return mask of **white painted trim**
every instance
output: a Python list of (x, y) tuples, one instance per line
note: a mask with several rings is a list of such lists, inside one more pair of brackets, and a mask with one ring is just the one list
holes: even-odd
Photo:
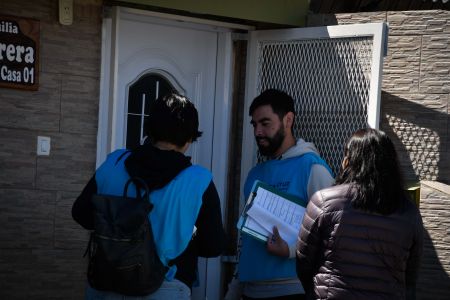
[(114, 7), (111, 12), (111, 18), (104, 18), (102, 26), (102, 38), (101, 61), (100, 81), (99, 104), (99, 114), (97, 140), (97, 147), (96, 168), (106, 159), (107, 154), (111, 152), (112, 138), (111, 133), (114, 115), (113, 106), (116, 97), (117, 67), (117, 48), (118, 42), (117, 38), (118, 24), (118, 10)]
[[(228, 170), (229, 144), (231, 119), (232, 97), (231, 91), (233, 70), (232, 65), (232, 42), (231, 33), (219, 33), (218, 40), (217, 70), (215, 100), (214, 115), (213, 148), (213, 152), (211, 164), (215, 183), (221, 202), (222, 217), (224, 218), (225, 207), (227, 196), (226, 192), (228, 183), (227, 170)], [(206, 288), (206, 299), (220, 299), (222, 294), (223, 279), (222, 264), (220, 258), (208, 259), (208, 267), (207, 272), (208, 284)]]
[(111, 54), (109, 44), (110, 46), (111, 26), (112, 20), (104, 18), (102, 25), (102, 37), (101, 60), (100, 79), (99, 102), (98, 128), (97, 133), (97, 143), (96, 166), (96, 170), (104, 160), (107, 152), (107, 131), (103, 128), (107, 128), (108, 120), (108, 113), (107, 115), (109, 92), (108, 83), (110, 79), (110, 65), (109, 63)]
[(243, 115), (243, 127), (241, 168), (240, 183), (241, 190), (240, 192), (239, 211), (242, 211), (244, 203), (243, 187), (249, 171), (256, 163), (256, 146), (252, 126), (250, 125), (251, 117), (247, 114), (251, 103), (256, 96), (257, 86), (256, 77), (258, 65), (257, 64), (257, 39), (258, 31), (252, 31), (249, 35), (247, 50), (246, 77), (244, 106)]
[(387, 41), (387, 25), (384, 23), (376, 23), (378, 24), (373, 24), (374, 28), (372, 53), (372, 57), (371, 76), (369, 97), (368, 110), (368, 125), (373, 128), (379, 129), (380, 121), (381, 92), (382, 76), (382, 70), (385, 46), (385, 44)]
[(116, 126), (113, 126), (117, 121), (118, 91), (117, 84), (118, 86), (118, 76), (119, 38), (120, 12), (118, 8), (114, 7), (112, 15), (113, 19), (112, 23), (111, 48), (111, 71), (110, 86), (109, 84), (110, 92), (109, 115), (108, 132), (111, 132), (110, 138), (110, 142), (108, 144), (108, 153), (116, 149), (114, 146), (117, 142), (116, 141), (117, 132), (116, 134)]
[(197, 24), (201, 24), (215, 27), (231, 29), (248, 30), (253, 30), (256, 28), (253, 26), (241, 24), (225, 22), (213, 20), (184, 16), (165, 13), (157, 12), (146, 10), (142, 10), (130, 8), (121, 8), (124, 12), (128, 12), (133, 14), (137, 14), (159, 18), (168, 20), (172, 20), (180, 22), (192, 23)]

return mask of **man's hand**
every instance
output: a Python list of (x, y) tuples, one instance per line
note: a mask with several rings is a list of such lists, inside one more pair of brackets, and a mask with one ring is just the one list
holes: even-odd
[(276, 226), (274, 226), (273, 229), (273, 234), (270, 235), (267, 242), (267, 251), (272, 254), (275, 255), (283, 257), (289, 257), (289, 247), (287, 243), (282, 239)]

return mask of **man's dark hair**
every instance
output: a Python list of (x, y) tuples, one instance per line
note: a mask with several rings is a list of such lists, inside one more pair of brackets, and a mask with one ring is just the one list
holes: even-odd
[(184, 146), (188, 142), (194, 142), (203, 134), (198, 129), (199, 124), (198, 117), (198, 113), (193, 103), (188, 98), (175, 93), (171, 93), (157, 99), (150, 104), (149, 112), (150, 116), (146, 124), (147, 126), (146, 131), (152, 142), (163, 141), (174, 144), (180, 147)]
[(355, 132), (348, 141), (345, 147), (345, 155), (348, 160), (347, 166), (342, 169), (341, 173), (336, 180), (336, 184), (343, 184), (348, 183), (353, 184), (356, 192), (352, 198), (352, 207), (385, 215), (391, 214), (400, 208), (403, 200), (407, 196), (404, 191), (402, 178), (396, 151), (392, 142), (388, 136), (383, 132), (375, 129), (367, 128), (369, 129), (361, 129)]
[(262, 106), (266, 105), (270, 105), (274, 113), (279, 116), (280, 120), (289, 112), (293, 112), (295, 117), (295, 111), (294, 102), (293, 98), (286, 93), (280, 90), (274, 89), (267, 89), (254, 99), (251, 104), (249, 110), (250, 117), (256, 109)]

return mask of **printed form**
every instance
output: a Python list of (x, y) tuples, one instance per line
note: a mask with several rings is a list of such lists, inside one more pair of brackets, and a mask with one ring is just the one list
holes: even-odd
[(267, 236), (273, 231), (273, 227), (277, 226), (281, 237), (290, 245), (296, 242), (297, 238), (305, 211), (305, 208), (300, 205), (295, 203), (265, 189), (258, 187), (253, 203), (249, 210), (247, 212), (248, 217), (245, 225), (249, 228)]

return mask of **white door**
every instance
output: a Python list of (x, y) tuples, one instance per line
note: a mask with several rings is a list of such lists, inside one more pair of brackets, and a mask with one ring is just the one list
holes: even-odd
[[(144, 11), (115, 7), (110, 18), (104, 18), (101, 92), (100, 99), (98, 150), (97, 162), (101, 163), (109, 152), (119, 148), (133, 147), (139, 144), (143, 137), (142, 127), (144, 119), (148, 117), (146, 106), (157, 97), (171, 89), (185, 95), (194, 102), (199, 114), (199, 130), (204, 133), (199, 140), (191, 146), (187, 155), (191, 156), (193, 163), (202, 165), (213, 172), (215, 184), (223, 202), (226, 183), (224, 171), (227, 161), (223, 158), (229, 157), (220, 149), (226, 149), (228, 135), (230, 104), (227, 86), (231, 65), (229, 57), (232, 53), (227, 53), (223, 50), (231, 47), (231, 33), (223, 28), (157, 18)], [(199, 260), (199, 286), (193, 289), (193, 299), (219, 299), (221, 290), (221, 271), (219, 258)], [(222, 159), (215, 159), (213, 154)]]
[(252, 99), (267, 88), (278, 88), (290, 94), (295, 99), (296, 115), (294, 130), (297, 136), (314, 143), (334, 172), (338, 173), (343, 154), (343, 145), (352, 132), (360, 128), (368, 126), (378, 129), (381, 92), (381, 79), (383, 58), (387, 37), (387, 26), (381, 23), (348, 25), (260, 31), (250, 32), (244, 120), (243, 151), (241, 182), (244, 180), (249, 170), (257, 161), (256, 148), (251, 127), (245, 125), (251, 123), (247, 113)]
[[(218, 32), (161, 24), (155, 20), (146, 16), (129, 13), (121, 13), (118, 31), (118, 75), (117, 82), (118, 104), (114, 115), (116, 119), (112, 144), (119, 148), (125, 145), (127, 129), (131, 116), (128, 108), (132, 107), (129, 97), (130, 87), (142, 77), (150, 74), (154, 74), (166, 79), (177, 92), (185, 95), (194, 102), (199, 114), (200, 130), (204, 133), (198, 142), (193, 144), (190, 150), (194, 163), (198, 163), (211, 170), (211, 165), (215, 87)], [(149, 101), (158, 93), (157, 86), (149, 87), (149, 92), (146, 96)]]

